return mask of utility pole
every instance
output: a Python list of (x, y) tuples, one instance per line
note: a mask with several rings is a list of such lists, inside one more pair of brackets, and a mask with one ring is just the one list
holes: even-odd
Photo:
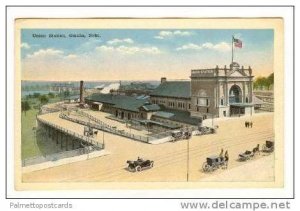
[(189, 142), (190, 138), (188, 138), (187, 141), (187, 182), (189, 182)]
[(103, 150), (105, 147), (104, 134), (104, 130), (103, 133)]

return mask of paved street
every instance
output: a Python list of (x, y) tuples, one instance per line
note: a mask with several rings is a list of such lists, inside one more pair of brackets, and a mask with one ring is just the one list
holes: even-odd
[[(106, 150), (110, 152), (110, 155), (60, 166), (24, 174), (23, 175), (23, 182), (77, 182), (106, 181), (123, 182), (148, 181), (165, 182), (186, 181), (187, 177), (187, 140), (171, 143), (167, 143), (155, 145), (142, 143), (108, 133), (105, 133), (105, 138)], [(189, 141), (189, 181), (199, 181), (207, 177), (211, 177), (221, 181), (221, 177), (215, 176), (225, 171), (227, 176), (232, 172), (232, 177), (236, 179), (239, 174), (243, 175), (243, 181), (247, 180), (246, 174), (253, 174), (253, 165), (244, 165), (250, 167), (240, 168), (235, 168), (246, 163), (236, 161), (238, 154), (247, 150), (251, 150), (258, 144), (262, 145), (266, 139), (274, 138), (273, 123), (273, 113), (262, 113), (249, 117), (237, 117), (224, 120), (216, 120), (215, 122), (219, 127), (217, 134), (201, 136), (194, 136)], [(218, 155), (222, 149), (228, 150), (230, 159), (228, 168), (227, 170), (219, 169), (212, 173), (206, 173), (202, 172), (202, 165), (205, 161), (207, 156)], [(126, 170), (126, 161), (135, 159), (139, 156), (145, 159), (154, 160), (154, 168), (135, 173), (130, 172)], [(43, 116), (48, 120), (78, 132), (83, 132), (83, 126), (66, 120), (60, 119), (57, 113)], [(259, 168), (268, 170), (269, 172), (266, 177), (260, 177), (260, 181), (271, 181), (274, 177), (273, 173), (274, 156), (270, 155), (270, 163), (260, 162), (263, 165), (267, 165)], [(245, 128), (244, 122), (248, 120), (253, 122), (253, 128)], [(259, 155), (252, 160), (246, 162), (253, 162), (266, 156)], [(99, 134), (99, 139), (102, 139), (102, 133)], [(253, 175), (248, 178), (253, 181)]]

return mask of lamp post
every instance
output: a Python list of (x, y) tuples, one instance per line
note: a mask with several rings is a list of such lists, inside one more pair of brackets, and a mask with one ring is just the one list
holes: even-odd
[(105, 144), (104, 135), (104, 130), (103, 132), (103, 150), (105, 148)]
[(190, 159), (189, 150), (189, 145), (190, 139), (192, 136), (192, 134), (189, 134), (190, 132), (188, 128), (187, 127), (187, 131), (185, 132), (189, 133), (186, 135), (188, 135), (187, 142), (187, 182), (189, 182), (189, 157)]

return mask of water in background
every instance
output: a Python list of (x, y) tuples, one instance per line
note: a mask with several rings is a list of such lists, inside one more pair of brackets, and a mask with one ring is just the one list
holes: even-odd
[[(46, 81), (22, 81), (21, 84), (21, 96), (24, 97), (29, 95), (33, 95), (34, 93), (47, 94), (50, 92), (54, 93), (58, 93), (54, 91), (49, 90), (56, 84), (67, 84), (74, 87), (79, 89), (79, 81), (69, 81), (71, 82), (64, 81), (60, 82)], [(104, 87), (102, 91), (100, 92), (104, 93), (108, 93), (112, 89), (118, 89), (120, 84), (121, 83), (114, 81), (84, 81), (84, 87), (88, 89), (97, 87), (98, 86), (102, 86)], [(131, 83), (134, 82), (140, 82), (149, 83), (155, 85), (159, 85), (160, 81), (121, 81), (122, 85), (126, 85)]]

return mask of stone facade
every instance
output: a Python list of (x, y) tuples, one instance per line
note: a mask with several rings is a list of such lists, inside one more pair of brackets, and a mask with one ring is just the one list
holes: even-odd
[[(192, 117), (206, 118), (217, 117), (223, 117), (235, 115), (250, 114), (255, 111), (252, 104), (253, 80), (252, 71), (251, 67), (245, 68), (237, 63), (233, 63), (228, 67), (219, 68), (218, 66), (210, 69), (196, 69), (191, 71), (191, 77), (190, 86), (185, 86), (185, 91), (180, 90), (180, 96), (176, 96), (170, 89), (176, 89), (175, 83), (178, 87), (181, 81), (169, 81), (165, 78), (161, 78), (161, 85), (158, 89), (162, 94), (158, 91), (151, 95), (151, 103), (161, 105), (167, 108), (186, 111), (189, 111)], [(168, 92), (173, 94), (171, 95), (167, 95)]]
[(251, 106), (252, 100), (252, 89), (253, 79), (251, 67), (247, 68), (241, 67), (236, 63), (233, 63), (228, 69), (227, 67), (221, 68), (217, 67), (212, 69), (200, 69), (192, 70), (191, 75), (191, 103), (192, 105), (191, 116), (195, 116), (207, 118), (211, 116), (218, 117), (223, 117), (238, 114), (247, 114), (252, 112), (254, 106)]

